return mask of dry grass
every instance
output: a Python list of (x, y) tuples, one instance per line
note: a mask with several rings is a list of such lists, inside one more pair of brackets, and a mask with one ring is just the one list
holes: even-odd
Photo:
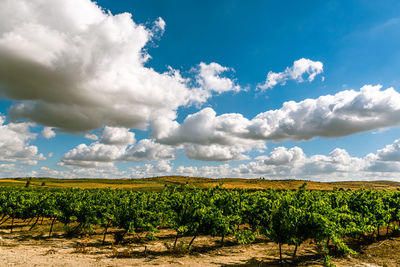
[[(354, 181), (332, 182), (319, 182), (300, 180), (278, 180), (256, 179), (223, 178), (217, 179), (198, 177), (167, 176), (165, 177), (160, 177), (136, 179), (64, 179), (42, 178), (31, 178), (30, 187), (41, 187), (42, 183), (45, 182), (45, 187), (54, 188), (68, 188), (72, 187), (77, 188), (110, 188), (127, 189), (139, 191), (159, 191), (167, 185), (189, 184), (199, 188), (207, 188), (214, 187), (222, 183), (224, 188), (229, 189), (266, 189), (270, 188), (279, 189), (296, 189), (301, 186), (304, 182), (307, 182), (307, 188), (313, 190), (331, 190), (336, 187), (339, 188), (355, 190), (361, 188), (369, 189), (372, 188), (380, 190), (397, 190), (400, 186), (400, 182), (388, 181)], [(0, 179), (0, 186), (17, 186), (24, 187), (27, 181), (27, 178), (10, 178), (8, 179)]]

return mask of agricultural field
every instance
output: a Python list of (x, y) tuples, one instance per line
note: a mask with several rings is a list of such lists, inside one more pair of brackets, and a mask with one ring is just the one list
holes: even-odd
[(109, 180), (3, 179), (0, 191), (0, 265), (33, 266), (150, 266), (158, 265), (221, 266), (326, 265), (349, 266), (396, 266), (400, 264), (399, 252), (400, 191), (396, 190), (398, 184), (390, 182), (352, 183), (317, 183), (291, 180), (281, 181), (230, 179), (217, 180), (204, 178), (161, 177), (133, 180)]
[(330, 182), (321, 182), (297, 180), (279, 180), (257, 179), (223, 178), (216, 178), (218, 179), (199, 177), (169, 176), (135, 179), (66, 179), (44, 178), (16, 178), (0, 179), (0, 187), (10, 186), (21, 187), (25, 187), (28, 180), (30, 187), (67, 188), (79, 188), (83, 189), (98, 188), (128, 189), (136, 191), (161, 191), (165, 186), (185, 184), (189, 184), (198, 188), (206, 189), (222, 184), (222, 188), (227, 189), (296, 189), (301, 186), (304, 182), (307, 182), (307, 189), (312, 190), (332, 190), (335, 188), (351, 189), (353, 190), (362, 188), (369, 189), (377, 189), (396, 190), (400, 188), (400, 182), (390, 181), (352, 181)]

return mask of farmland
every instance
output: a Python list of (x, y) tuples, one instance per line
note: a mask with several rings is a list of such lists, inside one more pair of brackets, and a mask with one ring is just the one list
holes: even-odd
[[(3, 179), (0, 197), (2, 242), (7, 246), (30, 244), (39, 245), (51, 254), (58, 254), (57, 243), (67, 242), (74, 253), (84, 256), (98, 254), (116, 259), (115, 264), (122, 258), (125, 264), (143, 265), (140, 260), (150, 259), (157, 260), (150, 264), (162, 261), (181, 262), (178, 257), (183, 257), (183, 263), (189, 259), (211, 257), (217, 261), (228, 262), (218, 257), (227, 253), (237, 260), (251, 265), (288, 263), (321, 265), (356, 259), (372, 253), (383, 246), (391, 245), (395, 251), (397, 246), (400, 211), (400, 193), (396, 189), (398, 184), (390, 182), (366, 182), (363, 186), (377, 189), (364, 189), (361, 183), (316, 183), (290, 180), (282, 181), (232, 179), (217, 180), (204, 178), (162, 177), (136, 180), (67, 180), (45, 179)], [(245, 258), (239, 259), (243, 252), (247, 250)], [(209, 260), (203, 263), (213, 265)]]
[(138, 191), (161, 191), (167, 185), (191, 184), (197, 188), (208, 188), (216, 186), (222, 183), (222, 188), (227, 189), (266, 189), (270, 188), (277, 189), (296, 189), (301, 186), (304, 182), (307, 182), (307, 188), (311, 190), (333, 190), (335, 187), (340, 188), (353, 190), (362, 188), (369, 189), (376, 189), (397, 190), (400, 186), (400, 182), (388, 181), (352, 181), (330, 182), (322, 182), (295, 180), (279, 180), (257, 179), (221, 178), (216, 179), (200, 177), (168, 176), (159, 177), (136, 179), (66, 179), (44, 178), (16, 178), (0, 179), (0, 187), (9, 186), (24, 187), (29, 179), (31, 187), (66, 188), (82, 188), (80, 189), (101, 188), (128, 189)]

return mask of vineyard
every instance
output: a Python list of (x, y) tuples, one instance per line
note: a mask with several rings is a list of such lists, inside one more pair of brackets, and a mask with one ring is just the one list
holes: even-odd
[[(174, 237), (168, 248), (172, 252), (180, 252), (189, 253), (196, 245), (196, 239), (200, 236), (209, 236), (218, 238), (222, 247), (227, 237), (234, 237), (238, 244), (249, 244), (255, 241), (257, 237), (262, 236), (269, 242), (274, 242), (279, 249), (279, 256), (281, 264), (289, 259), (282, 255), (282, 245), (290, 246), (292, 250), (291, 261), (295, 261), (298, 248), (305, 242), (314, 242), (320, 247), (326, 266), (331, 264), (330, 255), (357, 254), (351, 245), (355, 242), (362, 243), (370, 240), (387, 238), (398, 235), (400, 216), (400, 191), (372, 190), (348, 190), (336, 189), (330, 191), (307, 190), (306, 184), (295, 190), (226, 190), (218, 186), (208, 189), (197, 189), (188, 185), (174, 186), (166, 186), (161, 192), (135, 192), (130, 190), (112, 189), (63, 189), (0, 187), (0, 225), (7, 224), (10, 232), (17, 231), (14, 221), (24, 221), (32, 231), (44, 217), (50, 226), (46, 236), (51, 237), (53, 233), (53, 226), (57, 223), (63, 225), (66, 234), (92, 234), (96, 228), (102, 230), (102, 244), (111, 238), (117, 244), (123, 244), (129, 234), (146, 233), (146, 240), (155, 239), (158, 232), (162, 229), (169, 229), (174, 232)], [(180, 241), (184, 237), (187, 242)]]

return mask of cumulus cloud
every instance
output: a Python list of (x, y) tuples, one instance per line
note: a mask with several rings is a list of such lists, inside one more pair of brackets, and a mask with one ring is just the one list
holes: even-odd
[[(146, 177), (157, 176), (170, 175), (173, 170), (173, 167), (169, 160), (160, 160), (160, 161), (150, 164), (139, 165), (135, 167), (130, 167), (126, 170), (120, 170), (115, 166), (67, 166), (68, 168), (64, 170), (53, 169), (48, 167), (40, 167), (38, 172), (34, 175), (37, 176), (44, 177), (67, 178), (136, 178), (142, 178)], [(8, 167), (7, 173), (11, 172), (11, 170), (15, 171), (15, 166), (11, 166), (13, 167)], [(3, 174), (0, 170), (0, 176), (2, 176)]]
[(362, 180), (397, 179), (400, 172), (400, 159), (395, 156), (399, 149), (400, 140), (396, 140), (393, 144), (389, 145), (382, 149), (378, 150), (376, 154), (371, 153), (363, 157), (352, 157), (345, 149), (337, 148), (327, 155), (320, 155), (318, 154), (307, 157), (301, 148), (297, 147), (290, 148), (282, 147), (277, 147), (267, 155), (258, 157), (253, 161), (246, 164), (241, 164), (235, 167), (225, 164), (217, 166), (204, 166), (200, 167), (188, 166), (180, 166), (176, 169), (176, 173), (181, 175), (196, 176), (223, 177), (265, 177), (271, 179), (306, 179), (322, 181), (349, 180)]
[(180, 124), (175, 121), (161, 119), (153, 122), (152, 127), (152, 134), (159, 142), (167, 144), (176, 144), (189, 143), (205, 145), (215, 144), (226, 145), (245, 145), (258, 146), (260, 141), (307, 140), (317, 137), (324, 137), (328, 138), (339, 137), (381, 128), (397, 126), (400, 124), (400, 94), (392, 88), (381, 90), (381, 85), (375, 86), (367, 85), (362, 87), (360, 91), (350, 90), (341, 91), (334, 95), (327, 95), (314, 99), (309, 99), (299, 102), (290, 101), (284, 103), (280, 109), (267, 111), (259, 114), (250, 120), (240, 114), (230, 113), (217, 116), (215, 111), (210, 108), (206, 108), (194, 114), (190, 115)]
[(336, 137), (345, 136), (356, 133), (387, 127), (396, 126), (400, 124), (400, 94), (392, 88), (381, 90), (381, 85), (375, 86), (365, 85), (359, 91), (349, 90), (342, 91), (334, 95), (330, 95), (322, 96), (316, 99), (309, 99), (299, 102), (290, 101), (284, 103), (281, 109), (268, 111), (257, 115), (251, 122), (248, 128), (250, 137), (276, 141), (285, 140), (307, 140), (316, 137)]
[(175, 121), (159, 120), (155, 120), (152, 125), (152, 134), (156, 139), (162, 143), (174, 145), (185, 143), (191, 143), (203, 145), (218, 144), (223, 145), (246, 144), (252, 144), (254, 141), (245, 136), (248, 131), (246, 128), (250, 121), (239, 114), (233, 113), (216, 116), (216, 112), (211, 108), (205, 108), (194, 114), (188, 115), (181, 125)]
[(105, 167), (114, 166), (113, 162), (118, 161), (122, 157), (125, 152), (126, 147), (120, 146), (108, 145), (96, 142), (88, 146), (85, 144), (81, 144), (66, 153), (61, 159), (60, 165), (64, 166), (69, 165), (79, 166), (84, 167)]
[(196, 113), (188, 116), (180, 126), (176, 121), (160, 120), (155, 120), (152, 125), (152, 134), (158, 142), (165, 144), (177, 146), (184, 143), (184, 151), (188, 158), (206, 161), (220, 161), (243, 160), (249, 158), (244, 153), (256, 149), (261, 150), (266, 147), (264, 141), (242, 137), (241, 134), (246, 132), (245, 126), (249, 121), (240, 114), (225, 114), (220, 116), (216, 116), (216, 112), (210, 108), (206, 108)]
[(129, 173), (126, 171), (121, 171), (117, 168), (113, 166), (109, 166), (105, 168), (99, 168), (77, 167), (71, 168), (64, 170), (52, 169), (48, 167), (40, 167), (38, 171), (32, 176), (41, 177), (66, 178), (125, 178), (129, 177)]
[(36, 138), (36, 134), (30, 132), (30, 128), (34, 124), (25, 122), (19, 123), (10, 123), (6, 124), (5, 121), (6, 120), (5, 116), (0, 116), (0, 161), (9, 162), (16, 162), (18, 161), (23, 164), (36, 165), (38, 160), (44, 160), (46, 159), (44, 155), (38, 153), (38, 147), (29, 144), (30, 141)]
[(91, 168), (99, 167), (100, 168), (113, 167), (115, 162), (132, 162), (155, 161), (166, 159), (170, 160), (175, 158), (176, 148), (170, 146), (159, 144), (150, 139), (143, 139), (135, 144), (134, 133), (128, 131), (128, 129), (116, 127), (104, 127), (100, 140), (92, 143), (89, 145), (81, 144), (64, 154), (59, 164), (61, 166), (75, 166)]
[(353, 174), (362, 171), (368, 166), (368, 162), (362, 158), (351, 157), (346, 150), (338, 148), (334, 149), (328, 156), (324, 155), (313, 155), (309, 157), (306, 156), (301, 148), (295, 147), (289, 149), (285, 147), (276, 148), (266, 156), (257, 157), (257, 161), (251, 162), (247, 164), (240, 164), (237, 168), (233, 168), (232, 173), (235, 173), (239, 176), (246, 176), (253, 175), (253, 177), (264, 176), (271, 178), (295, 178), (306, 179), (311, 178), (326, 179), (330, 175)]
[[(371, 153), (363, 157), (352, 157), (345, 149), (339, 148), (334, 149), (327, 155), (321, 155), (319, 154), (307, 156), (300, 147), (294, 147), (290, 148), (282, 147), (278, 147), (263, 156), (257, 157), (255, 160), (237, 165), (223, 164), (212, 166), (179, 166), (175, 168), (171, 163), (169, 159), (160, 159), (152, 164), (147, 164), (130, 168), (128, 172), (122, 172), (114, 177), (121, 177), (122, 173), (125, 177), (147, 177), (151, 176), (176, 175), (223, 178), (224, 177), (239, 177), (246, 178), (265, 177), (269, 179), (304, 179), (320, 181), (355, 180), (377, 180), (382, 179), (397, 180), (400, 172), (400, 159), (395, 157), (387, 158), (382, 151), (386, 151), (394, 149), (399, 150), (398, 144), (400, 140), (395, 140), (392, 144), (388, 145), (384, 148), (379, 150), (375, 153)], [(99, 170), (103, 172), (107, 169), (106, 165), (102, 166), (99, 161), (96, 165), (80, 165), (76, 164), (71, 170), (59, 172), (59, 175), (65, 175), (65, 177), (78, 177), (75, 168), (86, 178), (91, 172), (93, 177), (96, 172), (99, 177), (103, 177), (93, 168), (98, 166)], [(120, 171), (114, 166), (108, 166), (116, 174)], [(87, 172), (84, 171), (85, 167), (89, 169)], [(10, 169), (15, 167), (8, 166)]]
[(269, 70), (266, 80), (263, 84), (259, 84), (258, 87), (259, 89), (264, 90), (272, 88), (279, 84), (284, 86), (288, 80), (294, 80), (300, 83), (305, 81), (303, 77), (305, 74), (308, 75), (307, 79), (309, 82), (313, 81), (316, 76), (317, 75), (323, 72), (323, 63), (319, 61), (314, 61), (305, 58), (301, 58), (301, 59), (294, 61), (293, 66), (287, 67), (285, 71), (276, 73)]
[(375, 154), (371, 153), (366, 156), (366, 160), (368, 160), (370, 164), (369, 165), (368, 170), (372, 172), (392, 173), (396, 173), (400, 172), (400, 139), (396, 139), (393, 143), (388, 145), (383, 148), (378, 150)]
[(3, 0), (0, 16), (0, 91), (5, 97), (19, 101), (9, 109), (13, 119), (26, 118), (45, 126), (54, 127), (69, 132), (80, 132), (103, 128), (105, 125), (119, 127), (145, 129), (151, 119), (163, 117), (174, 120), (178, 107), (206, 101), (211, 95), (210, 90), (220, 93), (229, 89), (235, 90), (239, 87), (218, 75), (228, 69), (215, 63), (209, 65), (201, 64), (199, 80), (205, 88), (189, 87), (194, 82), (181, 76), (179, 72), (171, 68), (162, 74), (144, 65), (150, 57), (145, 48), (151, 40), (165, 30), (166, 22), (161, 18), (156, 19), (152, 28), (148, 28), (133, 21), (130, 12), (115, 15), (105, 11), (94, 2), (87, 0), (58, 0), (22, 1)]
[(396, 139), (393, 144), (387, 145), (385, 148), (378, 150), (377, 155), (376, 155), (378, 160), (383, 161), (396, 161), (400, 162), (400, 139)]
[(202, 176), (219, 178), (224, 177), (241, 177), (246, 178), (265, 177), (269, 179), (286, 179), (290, 178), (295, 179), (328, 180), (364, 179), (377, 174), (369, 169), (372, 163), (369, 159), (363, 158), (351, 157), (346, 150), (338, 148), (334, 149), (329, 155), (313, 155), (308, 158), (300, 147), (294, 147), (289, 149), (285, 147), (278, 147), (265, 156), (259, 156), (256, 160), (245, 164), (241, 164), (235, 167), (228, 164), (224, 164), (217, 166), (204, 166), (200, 167), (190, 166), (179, 166), (175, 171), (177, 174), (191, 176)]
[(204, 166), (200, 167), (188, 166), (179, 166), (176, 170), (176, 174), (185, 176), (200, 177), (217, 177), (219, 178), (232, 177), (232, 169), (229, 164), (220, 164), (222, 165), (214, 166)]
[(123, 157), (123, 161), (155, 161), (159, 160), (166, 159), (170, 160), (175, 159), (177, 149), (173, 147), (160, 144), (151, 139), (142, 139), (134, 146), (128, 147)]
[(47, 139), (53, 138), (57, 135), (56, 134), (53, 128), (51, 127), (44, 127), (41, 133), (43, 137)]
[(173, 169), (170, 162), (167, 160), (162, 160), (154, 164), (146, 164), (142, 166), (137, 166), (134, 168), (129, 168), (131, 177), (141, 178), (146, 177), (157, 176), (161, 176), (170, 175)]
[(242, 153), (250, 151), (251, 147), (246, 148), (245, 146), (226, 146), (215, 144), (208, 145), (190, 144), (184, 144), (184, 152), (187, 157), (191, 159), (206, 161), (224, 161), (245, 160), (250, 158)]
[(100, 142), (107, 145), (130, 145), (135, 143), (135, 135), (134, 133), (129, 131), (130, 130), (126, 128), (116, 127), (112, 127), (106, 126), (102, 132), (101, 136), (100, 137)]
[(37, 172), (29, 170), (26, 165), (20, 165), (13, 163), (3, 163), (5, 164), (0, 164), (0, 177), (2, 178), (6, 178), (25, 177), (35, 177)]
[(269, 156), (261, 156), (256, 159), (261, 160), (263, 160), (264, 164), (269, 165), (284, 165), (291, 164), (295, 162), (303, 160), (305, 158), (305, 154), (303, 153), (302, 149), (298, 147), (294, 147), (290, 149), (288, 149), (284, 147), (277, 147), (271, 152)]
[(208, 64), (201, 62), (199, 65), (197, 80), (198, 84), (205, 90), (210, 92), (214, 91), (220, 94), (221, 93), (229, 91), (240, 91), (241, 87), (237, 84), (235, 80), (225, 77), (221, 77), (221, 73), (234, 70), (227, 67), (224, 67), (217, 63), (213, 62)]

